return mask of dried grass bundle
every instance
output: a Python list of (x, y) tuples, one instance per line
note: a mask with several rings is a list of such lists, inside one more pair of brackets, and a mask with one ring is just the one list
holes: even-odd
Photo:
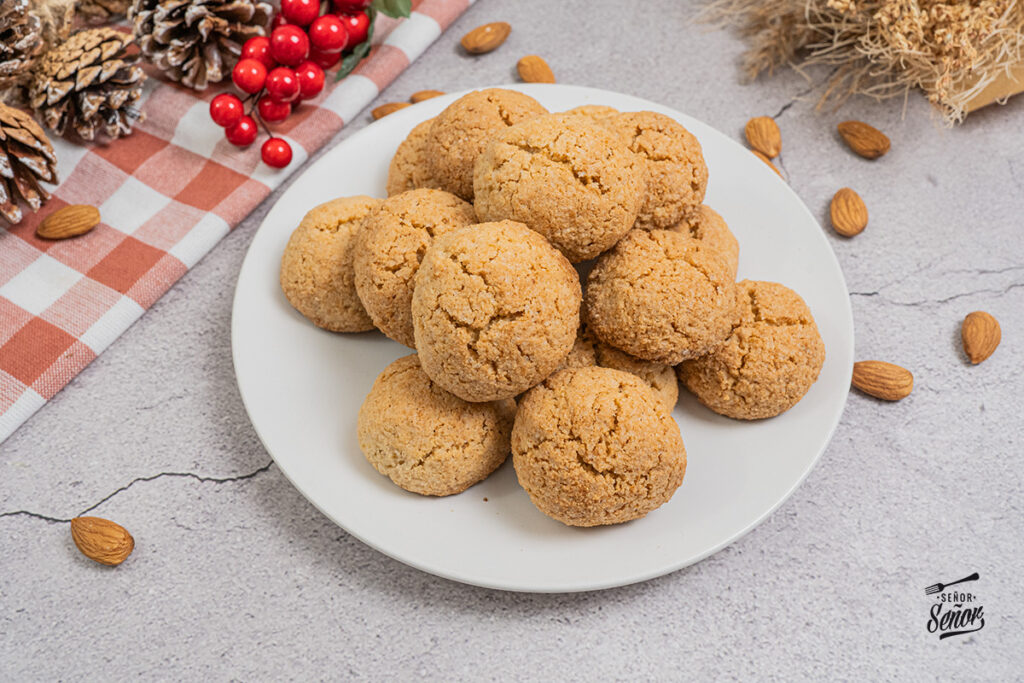
[(834, 67), (819, 101), (819, 108), (830, 102), (839, 105), (851, 95), (861, 94), (880, 99), (904, 95), (912, 88), (921, 88), (949, 125), (962, 121), (971, 100), (988, 85), (1024, 62), (1024, 0), (710, 0), (700, 15), (704, 21), (737, 27), (752, 43), (744, 58), (744, 69), (750, 80), (783, 64), (798, 68), (820, 64)]

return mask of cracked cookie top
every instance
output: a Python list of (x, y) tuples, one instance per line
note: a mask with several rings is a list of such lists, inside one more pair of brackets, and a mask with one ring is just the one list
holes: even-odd
[(745, 280), (737, 284), (737, 299), (742, 318), (731, 332), (723, 345), (710, 355), (683, 363), (676, 367), (680, 380), (705, 405), (717, 413), (737, 419), (757, 419), (773, 417), (796, 405), (816, 381), (825, 358), (824, 344), (809, 308), (797, 293), (779, 283)]
[(513, 461), (519, 482), (542, 512), (570, 526), (591, 526), (620, 523), (644, 516), (669, 500), (684, 478), (687, 457), (677, 424), (642, 380), (630, 373), (599, 367), (587, 367), (560, 371), (529, 391), (520, 403), (512, 433)]
[(424, 371), (438, 384), (467, 401), (486, 401), (512, 397), (549, 376), (572, 348), (578, 327), (581, 290), (578, 276), (570, 263), (541, 236), (515, 221), (502, 221), (469, 226), (448, 233), (436, 239), (425, 255), (416, 276), (412, 307), (415, 342)]
[(514, 402), (509, 400), (469, 404), (432, 382), (422, 370), (417, 356), (413, 354), (394, 361), (378, 377), (359, 411), (357, 432), (361, 450), (374, 468), (404, 489), (420, 494), (442, 496), (455, 494), (484, 479), (504, 462), (510, 450), (510, 434), (516, 409)]
[(563, 113), (576, 115), (584, 117), (594, 122), (599, 123), (615, 115), (619, 114), (619, 110), (606, 105), (591, 104), (589, 105), (581, 105), (568, 110)]
[(354, 251), (354, 270), (356, 290), (374, 325), (390, 338), (409, 347), (415, 347), (411, 309), (415, 275), (427, 249), (436, 237), (476, 222), (472, 205), (447, 192), (424, 188), (401, 193), (385, 200), (368, 214), (358, 234)]
[(502, 89), (486, 89), (469, 93), (455, 101), (437, 116), (430, 128), (426, 149), (430, 171), (438, 187), (469, 201), (474, 199), (473, 174), (475, 161), (491, 138), (511, 126), (547, 112), (535, 99), (519, 92)]
[(389, 167), (386, 189), (388, 196), (419, 188), (436, 188), (437, 184), (432, 175), (431, 168), (427, 161), (427, 144), (433, 119), (429, 119), (415, 126), (398, 147)]
[(334, 332), (359, 332), (373, 329), (372, 321), (360, 302), (355, 289), (352, 252), (354, 237), (364, 217), (381, 200), (365, 196), (356, 196), (333, 200), (320, 205), (309, 211), (292, 234), (281, 259), (280, 285), (291, 305), (318, 326)]
[(711, 352), (724, 341), (737, 317), (734, 294), (735, 286), (729, 266), (722, 256), (699, 241), (679, 232), (660, 230), (633, 230), (610, 251), (600, 257), (589, 276), (586, 297), (586, 320), (588, 328), (599, 340), (639, 358), (672, 365)]
[(593, 258), (612, 247), (633, 226), (644, 195), (643, 162), (606, 129), (577, 114), (561, 113), (538, 117), (512, 127), (493, 139), (477, 160), (474, 176), (475, 206), (479, 220), (486, 221), (509, 219), (519, 221), (543, 235), (573, 263)]
[(688, 213), (682, 220), (670, 229), (677, 232), (681, 232), (700, 241), (724, 257), (728, 265), (733, 279), (735, 279), (738, 267), (739, 249), (739, 244), (723, 218), (709, 206), (702, 204), (696, 211)]
[(672, 366), (653, 361), (642, 360), (601, 342), (595, 342), (594, 347), (596, 362), (598, 366), (627, 372), (640, 378), (647, 384), (667, 411), (672, 412), (678, 400), (679, 388), (675, 372)]
[(664, 229), (673, 226), (689, 212), (695, 210), (704, 199), (708, 178), (708, 172), (699, 142), (687, 129), (670, 117), (651, 111), (622, 113), (604, 120), (602, 124), (611, 130), (636, 154), (645, 160), (646, 193), (634, 227), (646, 229)]

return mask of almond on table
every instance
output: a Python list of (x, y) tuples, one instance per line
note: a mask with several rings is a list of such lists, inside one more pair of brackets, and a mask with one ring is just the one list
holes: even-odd
[(853, 190), (849, 188), (842, 188), (834, 195), (830, 205), (830, 216), (833, 227), (838, 234), (847, 237), (855, 236), (864, 230), (868, 222), (868, 213), (867, 208), (860, 196)]
[(501, 45), (507, 38), (511, 30), (511, 26), (506, 22), (493, 22), (478, 27), (468, 32), (461, 40), (461, 44), (465, 50), (471, 54), (484, 54), (492, 51)]
[(782, 144), (781, 133), (777, 124), (771, 117), (759, 116), (749, 120), (745, 127), (745, 135), (751, 148), (763, 154), (769, 158), (774, 158), (780, 154)]
[(880, 131), (867, 123), (851, 120), (838, 124), (837, 131), (852, 151), (867, 159), (876, 159), (887, 153), (890, 148), (890, 139)]

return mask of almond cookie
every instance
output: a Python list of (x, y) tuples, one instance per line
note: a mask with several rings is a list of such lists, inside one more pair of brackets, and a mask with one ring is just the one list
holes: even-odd
[(469, 93), (455, 101), (433, 120), (426, 145), (427, 157), (431, 173), (439, 188), (471, 201), (474, 196), (473, 179), (474, 163), (491, 137), (516, 124), (547, 112), (545, 108), (531, 97), (515, 91), (500, 89), (488, 89)]
[(432, 175), (426, 152), (432, 118), (417, 125), (400, 145), (390, 163), (386, 188), (389, 197), (410, 190), (420, 188), (436, 188), (437, 184)]
[(682, 363), (677, 369), (680, 380), (705, 406), (718, 413), (732, 418), (749, 420), (773, 417), (796, 405), (817, 379), (825, 358), (824, 344), (810, 310), (800, 296), (785, 286), (771, 282), (745, 280), (737, 284), (737, 296), (742, 317), (724, 344), (712, 354)]
[(613, 246), (633, 225), (644, 196), (644, 162), (606, 129), (578, 115), (564, 113), (541, 116), (511, 127), (493, 139), (477, 161), (474, 176), (475, 208), (481, 221), (509, 219), (522, 222), (545, 237), (573, 263), (593, 258)]
[(587, 118), (594, 122), (600, 123), (609, 118), (618, 114), (619, 110), (609, 106), (603, 105), (592, 104), (590, 105), (583, 105), (567, 110), (565, 114), (572, 114), (582, 116)]
[(722, 217), (708, 205), (701, 205), (696, 211), (691, 212), (678, 223), (670, 229), (674, 231), (681, 232), (701, 241), (712, 249), (723, 255), (729, 265), (732, 278), (735, 279), (738, 267), (739, 249), (739, 244)]
[(668, 414), (642, 380), (630, 374), (606, 368), (592, 367), (562, 370), (529, 391), (521, 401), (512, 432), (513, 461), (519, 482), (541, 512), (570, 526), (592, 526), (619, 523), (639, 518), (667, 502), (683, 481), (686, 465), (686, 453), (677, 423)]
[(599, 259), (589, 276), (586, 297), (586, 317), (588, 328), (599, 340), (639, 358), (671, 365), (712, 352), (724, 342), (737, 318), (734, 283), (729, 266), (723, 256), (700, 242), (680, 232), (633, 230), (613, 248)]
[(280, 273), (280, 285), (291, 305), (319, 327), (336, 332), (359, 332), (373, 329), (374, 325), (359, 299), (355, 287), (352, 256), (354, 237), (367, 213), (380, 203), (379, 199), (363, 196), (336, 199), (318, 206), (308, 212), (292, 234), (283, 254)]
[(687, 129), (670, 117), (650, 111), (622, 113), (601, 122), (616, 134), (629, 148), (646, 162), (646, 194), (634, 227), (646, 229), (662, 229), (671, 227), (680, 221), (686, 213), (697, 208), (703, 202), (708, 178), (708, 172), (699, 142)]
[(577, 274), (565, 258), (538, 234), (519, 223), (506, 221), (468, 226), (438, 237), (427, 251), (416, 276), (412, 305), (415, 342), (423, 369), (437, 383), (466, 401), (488, 401), (513, 397), (548, 376), (568, 354), (573, 345), (579, 325), (581, 290)]
[(601, 342), (595, 342), (594, 347), (596, 363), (600, 367), (618, 370), (632, 374), (644, 381), (651, 389), (660, 402), (670, 413), (678, 402), (679, 388), (674, 368), (669, 365), (652, 361), (642, 360)]
[(414, 340), (411, 307), (415, 276), (421, 259), (435, 238), (448, 232), (475, 223), (475, 215), (472, 205), (446, 192), (426, 188), (408, 191), (386, 199), (368, 214), (357, 237), (354, 252), (355, 285), (358, 295), (375, 326), (392, 339), (413, 348)]
[(510, 450), (510, 434), (516, 409), (512, 400), (477, 403), (465, 402), (433, 383), (421, 369), (417, 356), (413, 354), (394, 361), (378, 377), (359, 411), (357, 432), (361, 449), (373, 467), (403, 489), (424, 495), (445, 496), (458, 493), (483, 480), (503, 463)]

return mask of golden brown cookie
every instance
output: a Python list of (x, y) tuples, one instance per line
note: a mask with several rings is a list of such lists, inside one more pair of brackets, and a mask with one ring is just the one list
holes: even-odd
[(423, 369), (435, 382), (467, 401), (487, 401), (512, 397), (548, 377), (573, 347), (579, 322), (581, 291), (578, 276), (566, 259), (538, 234), (519, 223), (504, 221), (460, 228), (437, 238), (427, 251), (417, 274), (412, 304), (415, 342)]
[(509, 128), (492, 140), (477, 161), (474, 178), (475, 208), (481, 221), (509, 219), (521, 222), (543, 235), (573, 263), (595, 257), (613, 246), (632, 227), (644, 195), (644, 162), (606, 129), (580, 116), (562, 113), (537, 117)]
[(309, 211), (292, 234), (282, 257), (280, 276), (280, 284), (289, 302), (301, 313), (319, 327), (336, 332), (359, 332), (373, 329), (372, 321), (360, 302), (355, 289), (352, 253), (354, 238), (364, 217), (381, 200), (364, 195), (337, 199), (320, 205)]
[(685, 477), (686, 453), (677, 423), (670, 417), (644, 382), (634, 375), (612, 369), (588, 367), (560, 371), (529, 391), (520, 403), (512, 433), (513, 461), (519, 482), (538, 509), (557, 520), (571, 526), (591, 526), (620, 523), (644, 516), (669, 500)]
[(475, 223), (475, 215), (472, 205), (446, 192), (424, 188), (405, 192), (386, 199), (368, 214), (357, 237), (354, 252), (354, 269), (356, 290), (373, 323), (387, 336), (407, 346), (414, 347), (414, 340), (411, 307), (415, 276), (421, 259), (435, 238), (448, 232)]
[(708, 205), (702, 204), (697, 210), (689, 213), (678, 223), (670, 229), (693, 237), (724, 256), (729, 266), (733, 279), (735, 279), (738, 266), (739, 250), (739, 244), (722, 217)]
[(417, 125), (400, 145), (390, 163), (386, 188), (389, 197), (410, 190), (420, 188), (436, 188), (437, 184), (432, 175), (426, 152), (432, 118)]
[(473, 175), (474, 163), (490, 139), (508, 127), (547, 112), (545, 108), (531, 97), (515, 91), (500, 89), (486, 89), (469, 93), (455, 101), (433, 120), (426, 146), (430, 171), (438, 187), (469, 201), (473, 200)]
[(652, 390), (660, 402), (669, 412), (673, 410), (678, 400), (679, 390), (677, 378), (673, 366), (651, 361), (642, 360), (601, 342), (595, 342), (594, 347), (596, 363), (599, 367), (608, 368), (630, 373), (643, 380)]
[(619, 110), (609, 106), (603, 105), (592, 104), (590, 105), (583, 105), (567, 110), (565, 114), (572, 114), (582, 116), (587, 118), (594, 122), (600, 123), (609, 118), (618, 114)]
[(510, 450), (510, 434), (516, 409), (512, 400), (469, 404), (433, 383), (421, 369), (417, 356), (413, 354), (394, 361), (378, 377), (359, 411), (357, 432), (360, 446), (366, 458), (377, 470), (403, 489), (424, 495), (445, 496), (458, 493), (484, 479), (504, 462)]
[(620, 113), (601, 122), (611, 130), (635, 153), (646, 161), (646, 194), (634, 227), (646, 229), (662, 229), (671, 227), (680, 221), (688, 211), (694, 210), (702, 203), (706, 189), (708, 173), (699, 142), (687, 129), (670, 117), (650, 111)]
[(673, 365), (681, 361), (710, 353), (723, 343), (737, 317), (735, 302), (735, 284), (729, 267), (722, 255), (685, 234), (662, 230), (633, 230), (613, 248), (599, 259), (589, 276), (586, 297), (586, 319), (589, 331), (600, 340), (639, 358)]
[(683, 363), (677, 367), (680, 380), (705, 405), (715, 412), (732, 418), (749, 420), (772, 417), (789, 409), (799, 402), (816, 380), (825, 359), (824, 344), (810, 310), (800, 296), (783, 285), (771, 282), (745, 280), (737, 284), (737, 296), (742, 314), (741, 322), (734, 328), (724, 344), (712, 354)]

